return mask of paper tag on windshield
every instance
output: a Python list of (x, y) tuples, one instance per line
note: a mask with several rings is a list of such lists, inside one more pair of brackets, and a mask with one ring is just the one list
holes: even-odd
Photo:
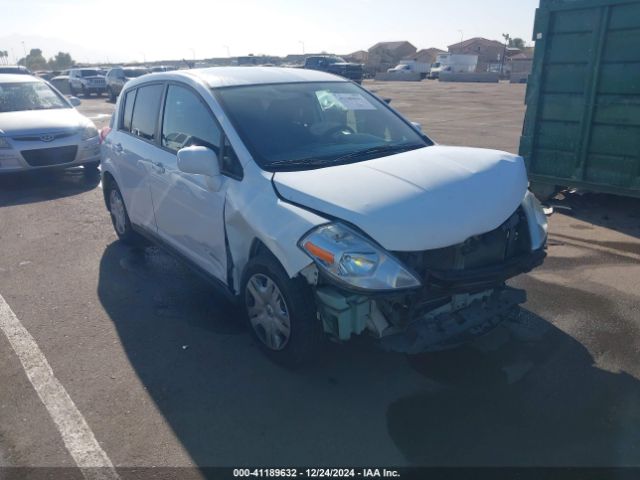
[(333, 95), (346, 108), (350, 110), (376, 110), (376, 107), (369, 102), (363, 95), (355, 93), (356, 94), (344, 93), (337, 93)]

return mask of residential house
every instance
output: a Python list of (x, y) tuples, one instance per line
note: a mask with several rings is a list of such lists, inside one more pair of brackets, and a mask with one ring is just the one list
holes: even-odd
[(455, 44), (448, 46), (449, 53), (454, 54), (478, 55), (478, 59), (477, 72), (494, 71), (499, 71), (505, 51), (505, 44), (498, 41), (477, 37)]
[(381, 42), (376, 44), (368, 50), (368, 57), (365, 66), (367, 73), (385, 72), (389, 68), (396, 66), (402, 59), (409, 58), (417, 52), (416, 47), (407, 41), (395, 41), (393, 42)]

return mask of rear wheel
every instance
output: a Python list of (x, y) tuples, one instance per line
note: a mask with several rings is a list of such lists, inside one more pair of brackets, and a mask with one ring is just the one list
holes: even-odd
[(109, 210), (115, 231), (120, 241), (128, 245), (139, 246), (144, 243), (142, 237), (133, 230), (123, 198), (119, 189), (115, 183), (111, 183), (107, 195)]
[(115, 102), (116, 100), (116, 96), (112, 88), (110, 87), (108, 87), (107, 91), (109, 98), (109, 99), (111, 102)]
[(317, 309), (313, 292), (304, 279), (300, 278), (291, 279), (275, 257), (267, 253), (262, 253), (250, 260), (246, 268), (242, 286), (242, 297), (245, 313), (253, 335), (264, 352), (276, 362), (291, 367), (307, 363), (318, 357), (324, 342), (324, 334), (317, 313)]

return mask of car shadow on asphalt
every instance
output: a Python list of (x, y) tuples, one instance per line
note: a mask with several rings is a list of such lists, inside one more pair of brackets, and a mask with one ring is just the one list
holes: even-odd
[(80, 194), (96, 188), (100, 182), (100, 176), (98, 170), (85, 171), (82, 167), (64, 170), (45, 170), (5, 174), (0, 174), (0, 207), (20, 205), (58, 199)]
[(525, 311), (519, 320), (503, 326), (473, 344), (455, 350), (410, 357), (382, 352), (362, 342), (331, 346), (318, 364), (302, 371), (285, 370), (265, 359), (238, 318), (240, 312), (181, 264), (153, 246), (136, 250), (115, 242), (108, 246), (101, 260), (98, 297), (113, 322), (132, 367), (175, 435), (197, 466), (370, 465), (600, 465), (640, 464), (640, 383), (627, 373), (602, 371), (584, 345), (533, 312)]

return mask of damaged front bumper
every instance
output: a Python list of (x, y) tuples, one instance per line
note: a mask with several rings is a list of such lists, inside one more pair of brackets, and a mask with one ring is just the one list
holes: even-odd
[(520, 304), (526, 302), (526, 291), (507, 287), (479, 296), (471, 301), (464, 309), (434, 312), (414, 320), (401, 332), (382, 337), (380, 341), (383, 348), (390, 351), (412, 354), (444, 350), (458, 346), (474, 339), (487, 333), (508, 318), (512, 318), (518, 314)]
[(417, 292), (399, 296), (379, 295), (365, 295), (355, 292), (350, 292), (333, 285), (322, 285), (315, 288), (319, 315), (326, 333), (335, 340), (346, 341), (353, 336), (366, 332), (378, 340), (383, 349), (402, 353), (416, 354), (454, 348), (488, 332), (505, 320), (518, 314), (520, 304), (526, 302), (526, 292), (505, 286), (505, 281), (519, 274), (527, 272), (543, 262), (546, 252), (542, 249), (505, 261), (500, 265), (456, 271), (441, 271), (431, 270), (426, 274), (425, 288)]

